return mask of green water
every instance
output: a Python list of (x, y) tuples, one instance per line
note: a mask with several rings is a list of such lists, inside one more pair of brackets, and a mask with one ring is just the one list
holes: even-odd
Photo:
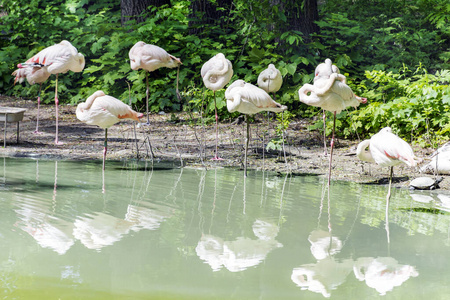
[(224, 169), (211, 170), (180, 168), (170, 164), (140, 165), (108, 161), (104, 175), (99, 163), (0, 158), (0, 299), (324, 299), (446, 299), (450, 293), (450, 194), (432, 192), (412, 193), (407, 190), (394, 189), (388, 214), (389, 226), (385, 226), (385, 207), (386, 187), (333, 181), (328, 197), (323, 178), (312, 176), (285, 177), (271, 173), (253, 172), (244, 180), (242, 172)]

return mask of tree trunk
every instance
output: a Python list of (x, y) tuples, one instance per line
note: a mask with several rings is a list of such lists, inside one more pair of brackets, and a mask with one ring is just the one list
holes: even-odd
[(303, 2), (304, 6), (302, 11), (302, 1), (290, 0), (285, 0), (284, 3), (283, 8), (287, 17), (287, 30), (294, 30), (299, 31), (305, 34), (305, 36), (309, 36), (310, 34), (318, 31), (318, 27), (315, 23), (319, 18), (318, 13), (318, 9), (317, 0), (304, 0)]
[(210, 0), (194, 0), (191, 2), (190, 9), (191, 12), (189, 16), (190, 19), (189, 24), (189, 32), (192, 34), (198, 34), (204, 31), (206, 25), (219, 25), (223, 28), (224, 23), (222, 18), (229, 14), (233, 0), (227, 0), (217, 1), (217, 4), (212, 3)]
[(130, 20), (134, 20), (138, 23), (145, 21), (145, 16), (141, 15), (143, 13), (147, 11), (149, 6), (154, 6), (158, 7), (166, 4), (170, 5), (170, 0), (121, 0), (121, 22), (123, 27), (126, 23), (126, 22)]

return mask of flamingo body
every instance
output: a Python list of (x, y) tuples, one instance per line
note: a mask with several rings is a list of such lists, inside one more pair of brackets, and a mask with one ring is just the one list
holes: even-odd
[[(169, 54), (163, 49), (155, 45), (147, 44), (143, 41), (139, 41), (131, 48), (129, 52), (130, 64), (132, 70), (136, 70), (143, 69), (149, 72), (151, 72), (162, 67), (174, 68), (182, 64), (180, 59), (174, 56)], [(147, 123), (144, 125), (150, 125), (149, 118), (149, 91), (148, 74), (146, 71), (146, 107)], [(177, 77), (177, 85), (176, 90), (178, 98), (180, 99), (178, 88), (178, 74)]]
[(151, 72), (162, 67), (174, 68), (181, 64), (181, 60), (169, 54), (163, 49), (155, 45), (147, 44), (143, 41), (139, 41), (130, 49), (129, 54), (131, 69), (136, 70), (143, 69)]
[(207, 88), (213, 91), (221, 90), (225, 85), (229, 83), (233, 74), (232, 64), (229, 60), (225, 58), (224, 54), (218, 53), (213, 57), (203, 64), (201, 71), (201, 75), (204, 83)]
[(247, 124), (247, 132), (245, 146), (244, 177), (247, 177), (247, 155), (250, 136), (250, 125), (247, 118), (247, 115), (257, 113), (263, 111), (281, 112), (287, 109), (287, 107), (276, 102), (272, 99), (268, 93), (261, 88), (255, 86), (242, 80), (236, 80), (229, 86), (225, 92), (225, 96), (227, 100), (227, 108), (229, 112), (233, 112), (237, 111), (241, 113), (245, 114), (245, 120)]
[(233, 112), (237, 111), (246, 114), (254, 114), (263, 111), (281, 112), (287, 109), (287, 107), (274, 101), (266, 91), (242, 80), (236, 80), (228, 87), (225, 93), (225, 96), (227, 100), (227, 107), (229, 112)]
[(40, 68), (46, 70), (42, 72), (56, 75), (55, 92), (55, 109), (56, 121), (55, 144), (60, 144), (58, 140), (58, 117), (59, 113), (58, 108), (59, 103), (58, 94), (58, 73), (64, 73), (70, 70), (74, 72), (80, 72), (84, 69), (85, 63), (85, 59), (83, 55), (77, 51), (77, 49), (69, 42), (64, 40), (57, 44), (53, 45), (42, 50), (22, 64), (18, 64), (18, 69), (27, 68), (34, 68), (32, 69)]
[(300, 101), (308, 105), (319, 107), (325, 110), (338, 113), (347, 108), (348, 107), (357, 107), (362, 103), (366, 103), (367, 99), (356, 96), (351, 89), (346, 83), (346, 77), (339, 73), (339, 69), (333, 65), (331, 59), (326, 59), (324, 63), (319, 64), (316, 68), (315, 72), (314, 85), (306, 84), (301, 87), (298, 93)]
[(51, 74), (45, 68), (39, 67), (28, 66), (26, 67), (20, 68), (16, 70), (12, 73), (12, 76), (15, 76), (14, 83), (18, 83), (17, 82), (21, 83), (26, 79), (29, 84), (33, 85), (37, 83), (39, 84), (44, 82), (48, 79)]
[(277, 92), (281, 87), (283, 82), (281, 73), (273, 64), (269, 64), (268, 68), (264, 70), (259, 74), (257, 82), (258, 86), (268, 93), (273, 92)]
[(80, 72), (84, 69), (85, 63), (85, 59), (83, 54), (77, 52), (77, 49), (68, 41), (64, 40), (57, 44), (53, 45), (44, 49), (29, 59), (23, 64), (19, 64), (18, 67), (20, 68), (24, 65), (35, 66), (39, 66), (45, 68), (50, 74), (54, 74), (65, 73), (70, 70), (74, 72)]
[[(357, 151), (357, 155), (359, 159), (364, 161), (373, 162), (383, 167), (388, 166), (395, 166), (404, 163), (409, 166), (412, 167), (416, 166), (419, 161), (414, 154), (410, 145), (398, 136), (392, 133), (392, 129), (389, 127), (385, 127), (376, 134), (372, 136), (370, 140), (365, 140), (358, 145)], [(369, 151), (365, 150), (369, 147)]]
[(225, 87), (225, 85), (229, 83), (233, 75), (233, 71), (231, 62), (227, 59), (225, 57), (223, 53), (218, 53), (213, 57), (203, 64), (201, 71), (201, 75), (204, 83), (207, 88), (213, 91), (214, 97), (215, 114), (216, 124), (216, 145), (215, 156), (212, 160), (221, 160), (218, 156), (218, 117), (216, 101), (216, 97), (215, 92)]
[(90, 125), (96, 125), (104, 129), (108, 128), (123, 119), (131, 119), (137, 121), (144, 115), (133, 110), (132, 111), (131, 107), (119, 100), (111, 96), (107, 95), (102, 91), (98, 91), (86, 99), (86, 102), (78, 104), (76, 111), (76, 115), (79, 120)]
[(78, 104), (76, 111), (76, 115), (79, 120), (90, 125), (96, 125), (105, 129), (105, 135), (103, 157), (103, 171), (105, 168), (105, 164), (107, 148), (107, 129), (111, 126), (123, 119), (131, 119), (137, 121), (144, 116), (142, 113), (138, 113), (131, 109), (132, 108), (121, 101), (113, 97), (107, 95), (102, 91), (97, 91), (87, 98), (86, 102)]
[(421, 172), (433, 173), (444, 174), (450, 174), (450, 142), (448, 142), (445, 144), (432, 154), (432, 156), (431, 161), (420, 169)]

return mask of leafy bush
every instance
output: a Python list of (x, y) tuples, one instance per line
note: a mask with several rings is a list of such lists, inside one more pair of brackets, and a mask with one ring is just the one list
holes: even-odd
[(365, 95), (368, 99), (368, 105), (362, 105), (355, 111), (342, 113), (347, 117), (343, 118), (338, 130), (345, 136), (351, 136), (357, 132), (362, 136), (367, 136), (377, 132), (383, 127), (390, 126), (397, 134), (410, 141), (417, 141), (423, 146), (431, 144), (440, 139), (448, 139), (450, 135), (450, 88), (448, 84), (450, 80), (450, 71), (446, 70), (436, 72), (436, 74), (430, 74), (420, 65), (416, 70), (412, 71), (405, 67), (398, 73), (384, 71), (380, 70), (366, 71), (365, 75), (367, 79), (360, 83), (359, 88), (366, 90)]

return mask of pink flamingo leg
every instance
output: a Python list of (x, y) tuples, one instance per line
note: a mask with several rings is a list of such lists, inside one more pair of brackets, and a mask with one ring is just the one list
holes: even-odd
[(39, 132), (39, 123), (40, 101), (40, 96), (42, 84), (41, 82), (38, 94), (37, 103), (38, 101), (38, 110), (37, 114), (36, 129), (34, 132), (36, 134), (41, 134), (41, 132)]
[(326, 139), (326, 113), (324, 109), (323, 112), (323, 128), (324, 132), (323, 134), (324, 150), (324, 156), (327, 156), (327, 152)]
[(223, 160), (223, 159), (218, 157), (218, 120), (217, 107), (216, 102), (215, 91), (213, 92), (214, 96), (215, 113), (216, 125), (215, 129), (216, 131), (216, 138), (215, 153), (215, 157), (211, 160)]
[(55, 95), (55, 105), (56, 113), (55, 111), (56, 117), (56, 126), (55, 143), (57, 145), (59, 145), (64, 144), (58, 141), (58, 127), (59, 109), (59, 102), (57, 94), (58, 90), (58, 74), (56, 74), (56, 78)]
[(145, 71), (146, 75), (146, 109), (147, 121), (146, 123), (142, 123), (142, 125), (150, 125), (149, 118), (149, 88), (148, 73), (149, 72)]
[(336, 112), (334, 112), (333, 117), (333, 128), (332, 137), (330, 145), (330, 156), (329, 165), (328, 182), (328, 189), (330, 186), (331, 177), (332, 159), (334, 146), (335, 130)]
[(107, 149), (107, 127), (105, 130), (104, 150), (103, 151), (103, 164), (102, 169), (105, 170), (105, 164)]

